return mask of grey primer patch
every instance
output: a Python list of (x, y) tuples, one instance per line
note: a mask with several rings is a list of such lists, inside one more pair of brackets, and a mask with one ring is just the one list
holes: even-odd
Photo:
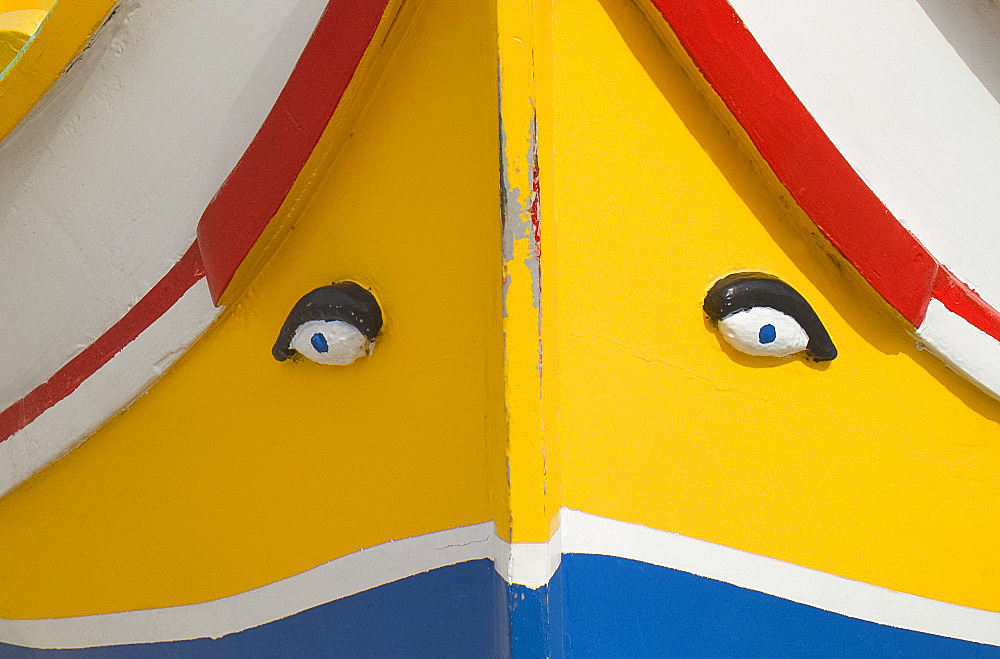
[[(535, 200), (535, 190), (530, 190), (527, 198), (527, 206), (520, 204), (521, 191), (519, 187), (512, 187), (506, 157), (507, 138), (502, 114), (499, 118), (500, 163), (501, 185), (502, 257), (505, 264), (513, 261), (514, 241), (531, 237), (532, 233), (530, 210)], [(524, 261), (532, 281), (531, 287), (534, 307), (540, 310), (540, 264), (533, 247)], [(537, 168), (537, 121), (533, 111), (529, 126), (527, 158), (527, 165), (532, 168)], [(505, 281), (503, 285), (502, 298), (502, 316), (507, 317), (506, 301), (509, 281)], [(502, 94), (500, 87), (500, 73), (498, 64), (498, 99)], [(514, 275), (513, 271), (508, 271), (507, 278)], [(533, 172), (529, 172), (529, 176), (534, 176)]]

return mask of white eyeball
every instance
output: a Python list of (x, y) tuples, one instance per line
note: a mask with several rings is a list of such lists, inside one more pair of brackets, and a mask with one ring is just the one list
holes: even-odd
[(783, 357), (795, 354), (806, 349), (810, 338), (795, 319), (784, 313), (769, 307), (754, 307), (747, 310), (736, 312), (718, 321), (719, 328), (726, 341), (738, 350), (750, 355)]
[(313, 320), (304, 323), (298, 327), (290, 343), (292, 349), (315, 362), (331, 365), (345, 365), (353, 362), (360, 357), (370, 354), (374, 343), (350, 323), (339, 321), (331, 321)]

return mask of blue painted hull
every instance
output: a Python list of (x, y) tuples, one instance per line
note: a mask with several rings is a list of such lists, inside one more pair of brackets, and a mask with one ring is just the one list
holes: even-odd
[(491, 560), (483, 559), (436, 569), (322, 605), (283, 619), (220, 638), (69, 650), (39, 650), (0, 644), (0, 657), (7, 659), (48, 656), (98, 658), (155, 658), (341, 657), (501, 657), (508, 645), (506, 624), (496, 624), (505, 621), (507, 584), (495, 574)]
[(562, 656), (570, 657), (765, 657), (1000, 657), (1000, 648), (867, 622), (680, 571), (615, 557), (572, 554), (563, 556), (562, 565), (549, 585), (549, 600), (562, 603)]
[(39, 650), (0, 644), (0, 657), (13, 659), (54, 655), (73, 657), (497, 657), (632, 658), (678, 656), (687, 657), (1000, 657), (1000, 648), (896, 628), (852, 618), (692, 574), (617, 557), (569, 553), (547, 586), (536, 589), (506, 584), (486, 558), (436, 569), (337, 600), (271, 623), (215, 639), (68, 650)]

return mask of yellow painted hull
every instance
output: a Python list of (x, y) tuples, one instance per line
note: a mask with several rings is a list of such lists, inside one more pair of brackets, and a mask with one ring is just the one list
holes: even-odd
[[(458, 2), (405, 2), (350, 131), (333, 122), (338, 137), (299, 174), (297, 204), (283, 206), (252, 266), (239, 271), (218, 320), (150, 390), (68, 454), (0, 500), (0, 618), (40, 620), (195, 605), (244, 594), (388, 542), (486, 524), (512, 561), (518, 546), (551, 547), (567, 517), (576, 513), (734, 550), (866, 585), (984, 612), (1000, 612), (1000, 582), (990, 560), (1000, 552), (1000, 450), (997, 403), (915, 345), (904, 322), (821, 236), (761, 159), (700, 74), (644, 5), (618, 0), (552, 4), (502, 0), (497, 7)], [(839, 359), (825, 366), (799, 359), (761, 363), (727, 345), (700, 311), (705, 292), (721, 276), (743, 269), (777, 274), (809, 300), (837, 343)], [(355, 280), (374, 292), (386, 319), (371, 356), (347, 368), (274, 361), (270, 348), (289, 309), (306, 291), (339, 280)], [(583, 581), (599, 573), (640, 589), (628, 595), (639, 607), (651, 583), (702, 596), (673, 572), (635, 576), (628, 555), (597, 567), (583, 551), (563, 559), (562, 605), (573, 612), (572, 578), (594, 590), (588, 604), (617, 620), (611, 585)], [(528, 656), (560, 636), (551, 630), (519, 645), (514, 600), (540, 586), (513, 583), (501, 603), (473, 605), (485, 622), (495, 615), (515, 626), (475, 650), (501, 654), (505, 643)], [(495, 573), (454, 578), (487, 599)], [(966, 652), (962, 639), (954, 646), (911, 646), (931, 652)], [(576, 645), (578, 655), (606, 652), (607, 646)], [(911, 647), (890, 634), (878, 648)], [(621, 650), (629, 642), (605, 632), (603, 639)], [(567, 627), (588, 619), (565, 613)], [(701, 638), (682, 629), (671, 640)], [(821, 625), (808, 616), (789, 625)]]

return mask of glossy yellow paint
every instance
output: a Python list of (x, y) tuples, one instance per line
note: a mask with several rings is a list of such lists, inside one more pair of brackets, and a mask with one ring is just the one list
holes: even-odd
[[(994, 561), (1000, 550), (1000, 406), (915, 345), (906, 325), (815, 232), (756, 156), (743, 148), (731, 121), (716, 119), (711, 91), (690, 63), (672, 56), (639, 8), (628, 0), (553, 2), (550, 87), (539, 105), (542, 144), (541, 185), (546, 234), (559, 242), (556, 267), (546, 270), (546, 287), (556, 288), (554, 305), (543, 300), (545, 319), (558, 333), (558, 432), (561, 478), (549, 481), (550, 511), (559, 505), (685, 534), (898, 590), (966, 605), (1000, 611), (1000, 575)], [(793, 285), (813, 304), (841, 352), (828, 366), (794, 358), (779, 362), (746, 357), (723, 342), (699, 309), (706, 290), (721, 276), (745, 268), (773, 273)]]
[(6, 0), (0, 7), (4, 11), (21, 10), (38, 10), (48, 13), (39, 26), (0, 72), (0, 140), (4, 139), (67, 68), (71, 62), (82, 50), (115, 7), (116, 0), (39, 0), (35, 2), (28, 0)]
[[(546, 541), (560, 505), (684, 534), (922, 596), (1000, 611), (1000, 579), (992, 562), (1000, 544), (1000, 405), (915, 347), (906, 325), (828, 245), (777, 182), (667, 32), (630, 0), (500, 0), (495, 10), (455, 0), (403, 4), (398, 28), (386, 29), (384, 71), (375, 59), (351, 109), (360, 119), (334, 123), (237, 289), (223, 318), (147, 395), (75, 451), (0, 502), (2, 617), (60, 616), (195, 602), (240, 592), (377, 542), (491, 519), (516, 541)], [(749, 358), (725, 345), (700, 309), (704, 294), (717, 278), (745, 268), (770, 272), (792, 284), (813, 304), (841, 352), (827, 365)], [(303, 292), (342, 277), (370, 284), (387, 313), (384, 332), (372, 357), (348, 369), (273, 362), (268, 351), (286, 312)], [(533, 282), (532, 171), (537, 149), (542, 278)], [(506, 254), (500, 251), (496, 162), (504, 165)], [(503, 150), (498, 153), (496, 79), (499, 52)]]
[[(318, 183), (314, 195), (271, 260), (222, 318), (146, 395), (75, 450), (1, 501), (0, 616), (29, 618), (86, 614), (198, 602), (249, 590), (362, 548), (403, 537), (487, 521), (503, 506), (487, 488), (488, 460), (502, 460), (504, 443), (500, 301), (501, 262), (497, 212), (496, 18), (480, 4), (457, 1), (412, 3), (409, 23), (346, 147)], [(346, 277), (371, 287), (385, 311), (385, 327), (372, 356), (348, 368), (274, 361), (269, 350), (288, 311), (301, 294)]]
[(381, 79), (387, 65), (411, 23), (411, 16), (420, 2), (405, 3), (401, 0), (389, 0), (379, 24), (338, 105), (335, 113), (276, 213), (234, 274), (219, 301), (219, 305), (226, 306), (240, 299), (249, 285), (281, 244), (309, 204), (317, 187), (329, 168), (329, 164), (344, 148), (360, 115)]

